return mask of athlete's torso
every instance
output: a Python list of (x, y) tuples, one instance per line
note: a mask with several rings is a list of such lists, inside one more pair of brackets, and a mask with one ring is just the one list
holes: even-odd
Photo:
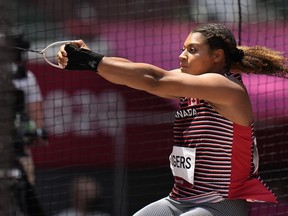
[[(181, 98), (179, 110), (175, 113), (174, 134), (174, 146), (172, 154), (170, 156), (170, 166), (174, 175), (175, 183), (171, 193), (170, 197), (177, 200), (188, 200), (192, 202), (217, 202), (226, 199), (245, 199), (271, 201), (275, 201), (274, 195), (264, 187), (258, 178), (257, 173), (258, 164), (256, 147), (253, 124), (247, 127), (236, 124), (224, 117), (214, 110), (212, 106), (206, 101), (193, 98)], [(260, 197), (258, 193), (262, 194)]]

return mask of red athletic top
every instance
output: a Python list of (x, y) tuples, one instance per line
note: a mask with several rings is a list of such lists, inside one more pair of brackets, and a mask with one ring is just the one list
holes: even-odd
[(170, 156), (170, 166), (174, 175), (175, 183), (170, 196), (172, 199), (192, 202), (194, 203), (213, 202), (218, 202), (227, 199), (245, 199), (249, 201), (256, 201), (277, 202), (275, 196), (263, 182), (258, 175), (258, 155), (253, 124), (247, 127), (236, 124), (225, 118), (213, 109), (206, 101), (190, 98), (182, 98), (180, 101), (180, 109), (175, 113), (174, 134), (174, 144), (173, 151)]

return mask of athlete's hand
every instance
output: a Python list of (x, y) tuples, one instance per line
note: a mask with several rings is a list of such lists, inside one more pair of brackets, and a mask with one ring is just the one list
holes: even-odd
[[(58, 65), (62, 67), (63, 69), (66, 68), (67, 64), (68, 64), (69, 58), (67, 51), (65, 48), (68, 45), (78, 50), (81, 49), (85, 50), (90, 51), (90, 49), (85, 43), (83, 40), (74, 40), (76, 41), (72, 41), (68, 44), (65, 44), (60, 47), (60, 49), (57, 54), (57, 59)], [(71, 52), (71, 49), (70, 50)]]

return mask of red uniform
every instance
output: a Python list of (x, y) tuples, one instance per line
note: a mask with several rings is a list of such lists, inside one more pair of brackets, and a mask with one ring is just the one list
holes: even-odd
[(254, 135), (254, 126), (242, 126), (232, 122), (221, 115), (212, 108), (206, 101), (197, 99), (186, 98), (182, 98), (180, 102), (180, 107), (175, 115), (174, 132), (174, 145), (172, 154), (170, 156), (170, 166), (174, 175), (175, 183), (170, 196), (172, 199), (185, 201), (190, 201), (194, 203), (212, 202), (218, 202), (227, 199), (245, 199), (249, 201), (257, 201), (276, 202), (276, 197), (263, 182), (258, 175), (258, 155), (255, 136)]

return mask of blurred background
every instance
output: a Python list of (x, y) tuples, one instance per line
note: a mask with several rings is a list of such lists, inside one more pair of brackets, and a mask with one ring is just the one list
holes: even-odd
[[(168, 195), (173, 185), (173, 180), (169, 167), (168, 157), (172, 148), (173, 138), (173, 119), (177, 103), (124, 87), (111, 84), (89, 71), (66, 71), (52, 67), (43, 60), (42, 56), (36, 53), (19, 51), (20, 59), (17, 63), (4, 49), (0, 54), (1, 59), (0, 94), (1, 107), (0, 158), (0, 192), (7, 195), (0, 195), (0, 214), (6, 216), (14, 215), (18, 210), (29, 215), (74, 215), (82, 210), (87, 215), (106, 215), (123, 216), (130, 215), (147, 204)], [(53, 41), (83, 39), (90, 48), (105, 55), (125, 57), (133, 61), (148, 62), (167, 69), (177, 68), (179, 63), (178, 58), (184, 41), (192, 28), (200, 23), (219, 22), (231, 27), (239, 45), (263, 45), (287, 53), (288, 49), (288, 6), (286, 0), (149, 0), (108, 0), (104, 1), (78, 0), (0, 0), (1, 15), (0, 36), (0, 45), (4, 46), (13, 38), (12, 45), (32, 49), (42, 49)], [(279, 204), (251, 204), (249, 208), (251, 216), (288, 216), (288, 80), (273, 77), (249, 75), (243, 75), (243, 79), (248, 89), (253, 105), (256, 124), (256, 134), (260, 157), (260, 175), (279, 198)], [(32, 73), (34, 77), (27, 85), (23, 95), (28, 94), (37, 99), (31, 102), (24, 96), (27, 109), (20, 111), (27, 114), (30, 120), (36, 124), (34, 131), (41, 128), (41, 134), (37, 133), (29, 136), (29, 143), (21, 132), (28, 130), (26, 126), (20, 130), (20, 141), (16, 144), (21, 146), (20, 155), (11, 148), (10, 132), (15, 126), (16, 121), (12, 112), (15, 102), (10, 94), (13, 87), (9, 84), (24, 79), (18, 76), (22, 68), (25, 72), (25, 80)], [(14, 161), (15, 156), (22, 166), (20, 172)], [(58, 47), (49, 51), (49, 55), (54, 56)], [(8, 63), (13, 62), (14, 70)], [(19, 200), (16, 196), (25, 197)]]

